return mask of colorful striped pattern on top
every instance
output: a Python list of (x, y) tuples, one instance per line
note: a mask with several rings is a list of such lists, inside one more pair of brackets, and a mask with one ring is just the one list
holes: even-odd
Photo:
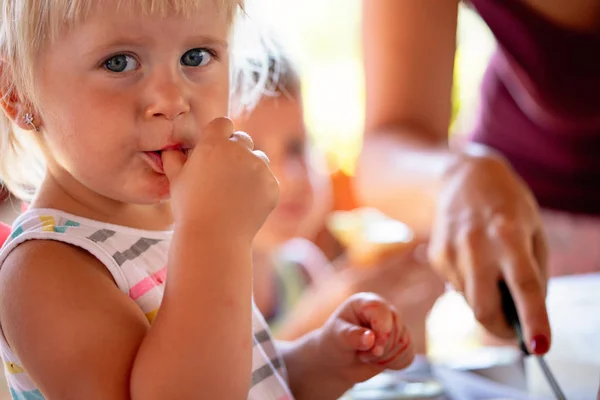
[[(167, 274), (167, 258), (172, 232), (147, 231), (112, 225), (75, 216), (51, 209), (30, 209), (15, 221), (11, 234), (0, 252), (0, 266), (12, 250), (27, 240), (57, 240), (82, 248), (99, 259), (110, 272), (119, 288), (137, 303), (151, 323), (155, 318), (161, 303)], [(286, 371), (281, 357), (276, 349), (269, 330), (259, 311), (253, 306), (253, 342), (252, 385), (248, 396), (248, 400), (288, 400), (293, 399), (285, 381)], [(43, 396), (22, 366), (18, 358), (13, 352), (0, 331), (0, 350), (8, 383), (13, 399), (18, 400), (44, 400)], [(203, 395), (199, 388), (198, 399)]]

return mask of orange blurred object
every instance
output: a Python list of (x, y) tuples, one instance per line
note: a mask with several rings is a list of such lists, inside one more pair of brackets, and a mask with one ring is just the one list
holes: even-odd
[(351, 265), (363, 268), (370, 268), (386, 257), (394, 253), (405, 249), (413, 245), (415, 236), (412, 230), (405, 224), (392, 218), (373, 208), (358, 208), (351, 211), (334, 211), (328, 218), (327, 227), (346, 249)]
[(331, 180), (333, 192), (333, 210), (345, 210), (347, 211), (352, 210), (358, 207), (355, 195), (353, 183), (353, 177), (347, 174), (342, 169), (338, 169), (331, 174)]

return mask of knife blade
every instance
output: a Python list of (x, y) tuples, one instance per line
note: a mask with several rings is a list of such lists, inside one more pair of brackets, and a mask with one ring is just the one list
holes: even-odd
[(534, 355), (529, 352), (526, 346), (520, 321), (510, 290), (504, 281), (499, 281), (499, 288), (501, 295), (501, 301), (504, 314), (507, 321), (515, 330), (517, 335), (519, 346), (525, 356), (534, 356), (538, 361), (543, 373), (557, 400), (567, 400), (554, 375), (547, 364), (543, 356)]

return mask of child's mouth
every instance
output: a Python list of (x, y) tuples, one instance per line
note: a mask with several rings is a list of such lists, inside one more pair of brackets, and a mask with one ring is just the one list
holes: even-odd
[(147, 160), (154, 171), (161, 174), (165, 174), (163, 166), (162, 155), (163, 151), (181, 151), (185, 155), (186, 159), (190, 150), (186, 148), (179, 148), (177, 149), (170, 149), (151, 151), (144, 152)]

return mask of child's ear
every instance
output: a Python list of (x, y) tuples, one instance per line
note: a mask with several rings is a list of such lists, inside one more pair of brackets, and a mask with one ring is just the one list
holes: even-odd
[(8, 88), (7, 89), (3, 83), (0, 89), (0, 104), (6, 116), (13, 121), (17, 119), (19, 115), (19, 111), (20, 107), (18, 97), (14, 91)]
[(25, 115), (29, 115), (33, 117), (33, 107), (24, 101), (9, 81), (9, 78), (4, 73), (1, 61), (0, 63), (0, 105), (5, 115), (18, 126), (22, 129), (26, 130), (30, 130), (35, 127), (32, 123), (27, 121), (32, 121), (31, 119), (27, 119)]
[(33, 108), (32, 106), (24, 103), (14, 91), (10, 91), (6, 93), (0, 91), (0, 105), (5, 114), (15, 125), (24, 130), (37, 130), (38, 125), (35, 120), (36, 118), (32, 112)]

